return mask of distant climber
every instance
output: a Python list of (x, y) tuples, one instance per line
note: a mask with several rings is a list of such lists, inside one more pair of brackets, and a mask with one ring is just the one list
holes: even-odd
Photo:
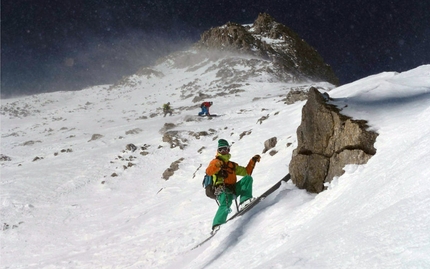
[(213, 103), (214, 102), (203, 102), (200, 107), (203, 110), (197, 114), (200, 116), (210, 116), (209, 107), (211, 107)]
[(171, 114), (169, 115), (172, 116), (172, 112), (173, 112), (172, 108), (170, 106), (170, 102), (169, 102), (163, 105), (163, 107), (164, 116), (165, 118), (167, 114)]

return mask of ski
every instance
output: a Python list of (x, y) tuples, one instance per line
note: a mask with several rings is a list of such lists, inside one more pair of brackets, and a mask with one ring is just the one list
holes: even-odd
[(223, 116), (221, 115), (216, 114), (212, 114), (210, 115), (198, 115), (198, 116), (203, 118), (204, 117), (209, 118)]
[[(291, 178), (290, 174), (287, 174), (287, 175), (262, 194), (259, 196), (244, 208), (241, 210), (237, 212), (229, 218), (227, 219), (226, 223), (234, 219), (239, 216), (243, 215), (244, 214), (250, 210), (280, 187), (283, 181), (288, 182)], [(193, 250), (201, 246), (214, 237), (218, 231), (219, 231), (220, 227), (217, 227), (219, 228), (211, 232), (210, 236), (192, 248), (191, 250)]]
[(191, 250), (193, 250), (201, 246), (208, 241), (214, 237), (215, 235), (219, 230), (219, 227), (218, 229), (211, 232), (209, 237), (208, 237), (204, 240), (192, 248)]
[(227, 222), (233, 219), (246, 213), (247, 212), (268, 196), (271, 194), (280, 187), (283, 181), (286, 182), (291, 178), (290, 174), (287, 174), (287, 175), (275, 184), (265, 192), (258, 197), (243, 209), (237, 212), (228, 219), (227, 219), (226, 223)]

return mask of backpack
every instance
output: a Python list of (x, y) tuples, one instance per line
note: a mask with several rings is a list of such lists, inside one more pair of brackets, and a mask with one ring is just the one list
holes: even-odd
[(216, 199), (215, 190), (215, 188), (213, 184), (213, 176), (208, 176), (210, 175), (205, 174), (204, 179), (203, 177), (202, 185), (205, 190), (206, 196), (212, 199)]

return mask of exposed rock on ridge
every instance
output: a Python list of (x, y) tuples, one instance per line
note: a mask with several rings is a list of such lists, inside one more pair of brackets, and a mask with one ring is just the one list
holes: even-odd
[(195, 46), (200, 49), (210, 49), (239, 52), (256, 56), (272, 61), (280, 70), (293, 75), (298, 78), (303, 80), (310, 79), (317, 81), (326, 81), (338, 86), (339, 81), (329, 65), (325, 63), (317, 51), (300, 38), (296, 33), (287, 27), (275, 21), (270, 15), (264, 13), (259, 15), (255, 22), (251, 25), (242, 25), (230, 22), (223, 26), (210, 29), (201, 35), (201, 39)]
[(308, 100), (302, 110), (302, 121), (297, 130), (298, 147), (293, 151), (293, 156), (289, 166), (290, 173), (293, 181), (298, 187), (314, 193), (318, 193), (324, 190), (324, 182), (330, 182), (336, 176), (341, 176), (344, 172), (343, 167), (347, 164), (365, 164), (376, 152), (374, 145), (375, 141), (378, 134), (372, 131), (368, 131), (366, 121), (362, 120), (354, 120), (346, 116), (341, 114), (339, 109), (333, 105), (327, 103), (330, 99), (326, 93), (322, 95), (316, 88), (310, 88)]

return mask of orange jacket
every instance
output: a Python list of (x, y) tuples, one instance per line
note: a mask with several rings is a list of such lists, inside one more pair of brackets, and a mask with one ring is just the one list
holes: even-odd
[[(230, 161), (231, 154), (227, 154), (223, 155), (217, 152), (216, 158), (211, 161), (208, 166), (206, 170), (206, 174), (210, 176), (216, 176), (215, 185), (223, 183), (231, 185), (235, 184), (237, 181), (236, 175), (245, 176), (251, 174), (255, 165), (255, 161), (251, 159), (246, 167), (240, 166), (236, 163)], [(222, 178), (216, 174), (222, 169), (226, 170), (228, 174), (228, 178)]]

